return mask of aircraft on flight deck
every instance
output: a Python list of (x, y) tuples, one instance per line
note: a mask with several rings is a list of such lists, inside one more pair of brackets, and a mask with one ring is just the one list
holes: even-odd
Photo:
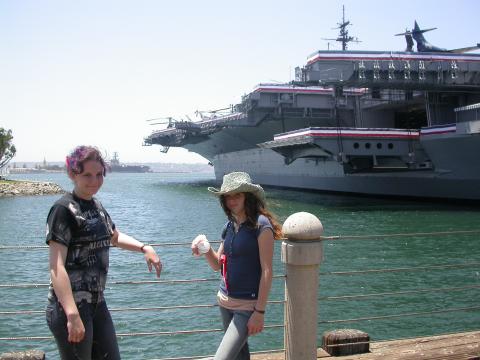
[(416, 20), (412, 31), (407, 29), (404, 33), (396, 34), (394, 35), (399, 36), (404, 35), (408, 46), (407, 47), (406, 51), (413, 51), (414, 39), (417, 44), (417, 52), (439, 52), (458, 53), (462, 53), (475, 50), (480, 48), (480, 42), (475, 46), (453, 49), (448, 49), (440, 48), (431, 44), (427, 41), (423, 35), (423, 33), (433, 30), (438, 29), (436, 28), (422, 29), (421, 30)]

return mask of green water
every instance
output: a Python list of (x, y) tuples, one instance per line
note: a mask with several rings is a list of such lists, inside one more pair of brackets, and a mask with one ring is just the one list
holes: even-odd
[[(480, 233), (460, 235), (390, 237), (379, 239), (331, 241), (324, 244), (325, 259), (321, 266), (319, 297), (406, 291), (410, 290), (480, 285), (480, 266), (473, 266), (453, 269), (342, 275), (323, 274), (331, 272), (374, 269), (383, 269), (480, 262)], [(190, 242), (198, 233), (205, 233), (210, 240), (217, 239), (225, 218), (216, 199), (205, 188), (213, 183), (213, 174), (112, 174), (107, 177), (99, 197), (119, 229), (143, 241), (155, 243)], [(435, 203), (337, 196), (288, 190), (266, 189), (270, 206), (282, 222), (294, 212), (306, 211), (316, 215), (323, 223), (326, 235), (359, 235), (480, 230), (480, 207)], [(319, 305), (319, 321), (350, 319), (478, 306), (479, 288), (445, 292), (429, 292), (348, 300), (320, 300)], [(480, 329), (480, 310), (453, 312), (341, 323), (319, 323), (319, 345), (324, 331), (340, 328), (354, 328), (368, 332), (373, 341)], [(218, 282), (213, 281), (186, 284), (110, 285), (106, 295), (109, 308), (143, 307), (202, 304), (214, 304)], [(0, 245), (44, 245), (45, 216), (57, 196), (27, 197), (0, 198)], [(221, 327), (217, 308), (202, 309), (112, 312), (117, 333), (125, 333), (213, 329)], [(119, 338), (123, 359), (158, 359), (168, 357), (213, 354), (220, 339), (221, 333), (206, 334)], [(48, 284), (48, 254), (46, 249), (33, 250), (0, 250), (0, 284), (34, 283)], [(162, 279), (167, 280), (216, 277), (204, 261), (191, 256), (188, 246), (157, 248), (164, 265)], [(0, 337), (50, 336), (43, 314), (0, 315)], [(0, 311), (29, 310), (43, 310), (46, 303), (46, 287), (31, 288), (0, 288)], [(147, 271), (141, 255), (113, 249), (111, 253), (109, 281), (155, 279)], [(53, 340), (13, 341), (0, 339), (0, 353), (34, 348), (46, 351), (48, 360), (58, 358)], [(250, 340), (253, 350), (276, 349), (283, 347), (283, 329), (270, 329)], [(19, 178), (54, 181), (67, 189), (72, 188), (65, 174), (15, 175)], [(281, 304), (270, 304), (267, 310), (266, 324), (283, 324), (283, 308)], [(278, 278), (273, 285), (270, 300), (283, 300), (283, 282)], [(274, 271), (277, 275), (284, 273), (280, 260), (280, 242), (276, 243)]]

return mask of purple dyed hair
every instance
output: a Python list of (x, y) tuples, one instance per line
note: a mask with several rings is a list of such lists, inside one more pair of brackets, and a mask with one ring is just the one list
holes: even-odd
[(67, 171), (75, 174), (79, 174), (83, 172), (84, 168), (84, 163), (89, 160), (98, 161), (103, 167), (103, 176), (107, 175), (106, 174), (107, 166), (100, 152), (96, 147), (82, 145), (75, 148), (66, 158), (66, 165)]

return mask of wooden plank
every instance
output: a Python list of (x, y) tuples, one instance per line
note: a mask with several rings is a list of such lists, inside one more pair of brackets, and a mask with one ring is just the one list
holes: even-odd
[(390, 360), (439, 359), (466, 359), (470, 356), (474, 357), (480, 355), (480, 332), (472, 332), (468, 333), (462, 333), (410, 339), (373, 343), (371, 345), (371, 352), (366, 354), (347, 356), (341, 358), (347, 360), (364, 360), (383, 359), (387, 358)]
[[(331, 356), (319, 347), (316, 358), (324, 360), (330, 359), (353, 360), (377, 360), (381, 359), (398, 360), (480, 360), (480, 331), (470, 332), (436, 336), (379, 342), (371, 342), (370, 347), (370, 353), (355, 355), (335, 357)], [(252, 360), (284, 360), (284, 352), (276, 352), (267, 354), (256, 354), (252, 356)]]

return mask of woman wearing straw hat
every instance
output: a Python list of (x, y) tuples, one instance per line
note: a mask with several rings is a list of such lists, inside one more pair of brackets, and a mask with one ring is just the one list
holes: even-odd
[(268, 295), (270, 290), (272, 279), (272, 263), (274, 243), (274, 238), (281, 238), (281, 228), (273, 216), (266, 208), (264, 191), (261, 186), (252, 183), (249, 174), (242, 172), (233, 172), (224, 176), (220, 191), (209, 186), (208, 190), (218, 196), (222, 207), (228, 219), (222, 231), (222, 242), (215, 253), (204, 235), (197, 236), (192, 243), (192, 253), (197, 256), (204, 255), (212, 269), (221, 271), (222, 278), (217, 298), (220, 308), (225, 334), (215, 355), (214, 360), (246, 360), (251, 358), (247, 341), (249, 336), (259, 333), (264, 329), (264, 317)]

